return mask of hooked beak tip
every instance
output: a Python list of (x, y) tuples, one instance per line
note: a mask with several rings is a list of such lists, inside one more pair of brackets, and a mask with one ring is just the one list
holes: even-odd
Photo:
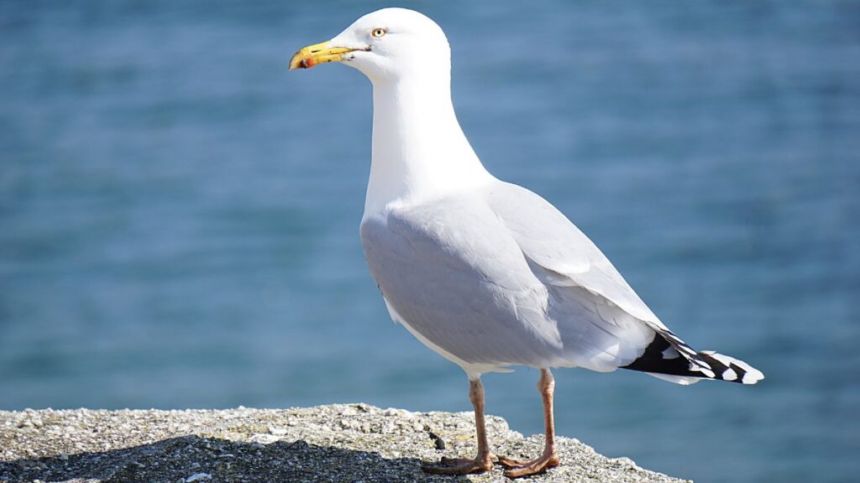
[(357, 49), (342, 47), (332, 47), (330, 41), (323, 42), (305, 47), (294, 54), (290, 61), (289, 70), (302, 69), (307, 69), (323, 63), (336, 62), (340, 62), (344, 60), (344, 56)]

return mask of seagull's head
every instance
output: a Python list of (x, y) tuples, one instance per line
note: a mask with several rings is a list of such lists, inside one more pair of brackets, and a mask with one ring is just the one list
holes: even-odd
[(373, 82), (398, 80), (413, 75), (422, 76), (450, 72), (450, 48), (444, 32), (433, 20), (416, 11), (400, 8), (387, 8), (364, 15), (331, 40), (304, 47), (293, 56), (290, 62), (290, 70), (301, 68), (310, 68), (322, 63), (341, 62), (358, 69)]

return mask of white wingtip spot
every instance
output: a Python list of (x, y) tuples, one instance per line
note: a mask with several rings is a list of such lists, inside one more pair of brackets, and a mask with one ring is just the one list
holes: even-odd
[(680, 355), (674, 348), (670, 346), (661, 353), (663, 359), (669, 360), (670, 359), (675, 359), (681, 356)]
[(721, 376), (723, 380), (729, 381), (733, 381), (737, 379), (737, 374), (733, 369), (729, 368), (724, 371)]
[(751, 367), (750, 366), (750, 370), (747, 371), (743, 378), (741, 382), (744, 384), (755, 384), (765, 378), (764, 374), (760, 371)]
[[(744, 374), (740, 382), (744, 384), (754, 384), (763, 379), (765, 379), (763, 373), (741, 360), (712, 351), (702, 351), (702, 352), (711, 356), (727, 366), (733, 364), (744, 371)], [(737, 379), (737, 371), (729, 369), (723, 372), (723, 379), (726, 380), (733, 381)], [(731, 370), (733, 377), (731, 378), (726, 377), (726, 373)]]

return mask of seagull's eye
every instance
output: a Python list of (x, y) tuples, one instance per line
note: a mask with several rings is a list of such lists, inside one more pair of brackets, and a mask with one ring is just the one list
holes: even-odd
[(374, 38), (378, 38), (382, 37), (387, 33), (386, 29), (382, 28), (376, 28), (371, 31), (371, 36)]

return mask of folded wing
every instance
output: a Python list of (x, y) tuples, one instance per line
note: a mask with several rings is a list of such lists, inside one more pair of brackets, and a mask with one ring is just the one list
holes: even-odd
[(500, 183), (490, 188), (486, 194), (489, 204), (511, 233), (538, 278), (549, 287), (558, 307), (550, 307), (550, 313), (557, 320), (563, 337), (567, 326), (578, 322), (564, 318), (566, 305), (589, 306), (599, 315), (598, 320), (620, 339), (617, 366), (646, 372), (660, 378), (683, 384), (695, 382), (702, 378), (720, 379), (753, 384), (763, 378), (762, 374), (742, 361), (710, 351), (697, 352), (668, 329), (641, 299), (593, 242), (552, 205), (536, 194), (522, 187), (507, 183)]

